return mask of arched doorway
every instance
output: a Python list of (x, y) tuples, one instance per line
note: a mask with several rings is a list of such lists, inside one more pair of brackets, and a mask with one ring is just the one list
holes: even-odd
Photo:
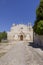
[(20, 40), (23, 40), (23, 35), (20, 35)]

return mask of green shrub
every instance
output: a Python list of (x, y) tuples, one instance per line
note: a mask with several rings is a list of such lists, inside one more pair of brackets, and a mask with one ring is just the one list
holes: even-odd
[(7, 34), (4, 30), (4, 32), (0, 32), (0, 43), (2, 39), (5, 40), (7, 39)]

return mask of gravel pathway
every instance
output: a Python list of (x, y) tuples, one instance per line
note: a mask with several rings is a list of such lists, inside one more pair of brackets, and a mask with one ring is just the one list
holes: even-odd
[(14, 45), (12, 47), (8, 52), (9, 53), (7, 53), (3, 56), (0, 58), (0, 65), (43, 65), (43, 57), (41, 56), (39, 56), (41, 55), (36, 52), (38, 51), (35, 51), (35, 49), (31, 47), (26, 45), (22, 42), (19, 42)]

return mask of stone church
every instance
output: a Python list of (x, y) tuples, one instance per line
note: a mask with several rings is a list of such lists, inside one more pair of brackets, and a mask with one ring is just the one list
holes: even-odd
[(13, 24), (10, 30), (10, 31), (7, 32), (7, 35), (8, 41), (22, 41), (33, 42), (33, 29), (31, 24), (27, 25), (23, 24), (17, 24), (19, 25)]

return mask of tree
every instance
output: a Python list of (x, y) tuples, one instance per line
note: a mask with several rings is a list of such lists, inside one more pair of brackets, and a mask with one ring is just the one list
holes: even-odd
[(0, 32), (0, 43), (2, 39), (2, 34)]
[(7, 39), (7, 34), (4, 30), (4, 32), (2, 32), (2, 39), (5, 39), (3, 40)]
[(41, 35), (43, 35), (43, 2), (40, 2), (40, 4), (38, 8), (36, 10), (36, 20), (33, 27), (35, 33)]
[(39, 20), (43, 20), (43, 2), (40, 2), (40, 4), (36, 11), (36, 19)]
[(43, 35), (43, 20), (42, 20), (38, 22), (37, 25), (36, 29), (36, 33), (40, 35)]
[(43, 0), (40, 0), (41, 3)]
[(4, 32), (0, 32), (0, 43), (2, 39), (6, 40), (7, 38), (7, 34), (4, 30)]

